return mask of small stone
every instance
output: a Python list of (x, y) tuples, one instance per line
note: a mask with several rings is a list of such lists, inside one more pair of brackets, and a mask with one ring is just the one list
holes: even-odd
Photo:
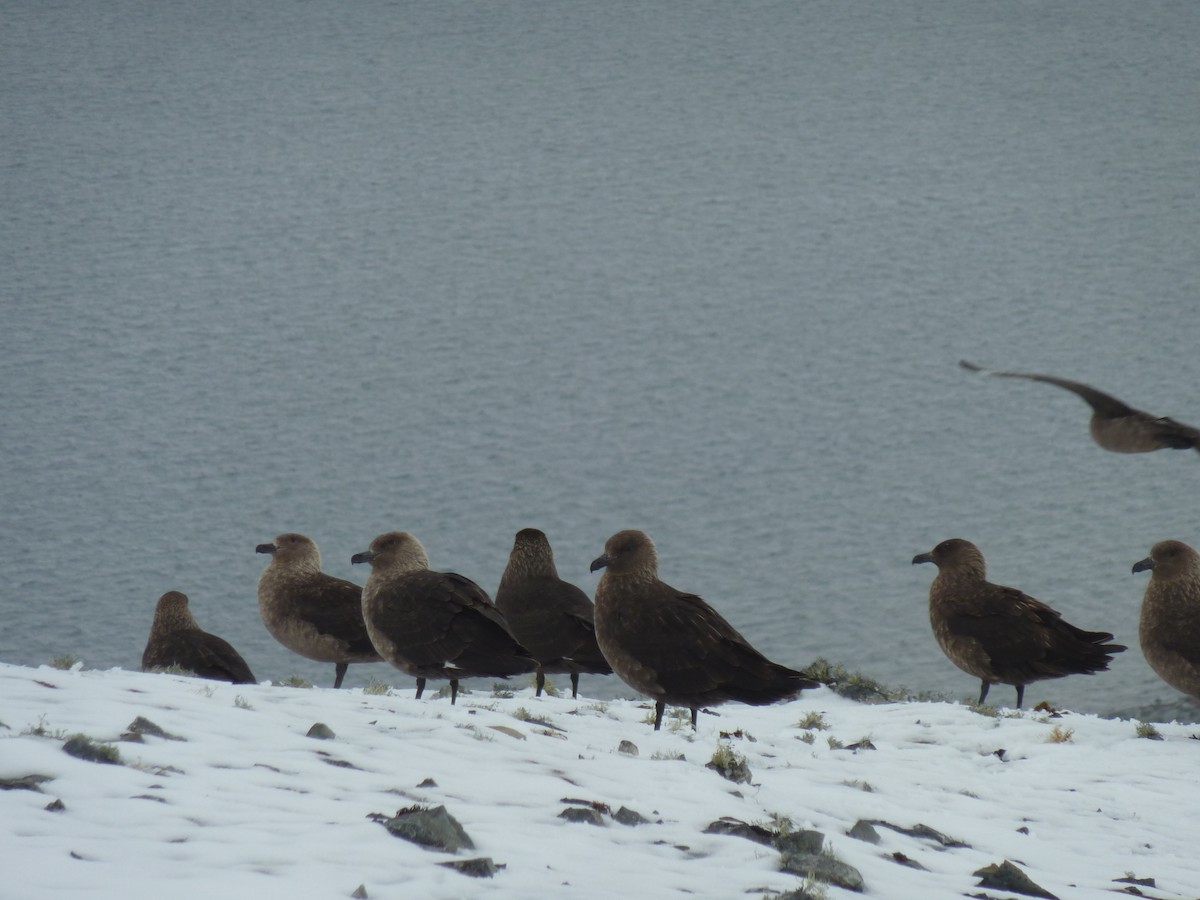
[(134, 736), (150, 736), (168, 740), (183, 741), (183, 738), (168, 733), (154, 722), (142, 716), (138, 716), (125, 728), (125, 733), (122, 737), (123, 740), (132, 740)]
[(619, 753), (635, 757), (639, 755), (638, 747), (632, 742), (628, 740), (621, 740), (617, 749)]
[(897, 851), (891, 854), (891, 858), (896, 862), (907, 867), (923, 871), (928, 871), (925, 867), (916, 861), (910, 858), (901, 852)]
[(60, 812), (65, 811), (66, 807), (61, 799), (56, 799), (44, 807), (45, 811), (56, 812)]
[(850, 837), (858, 840), (877, 845), (881, 842), (881, 837), (877, 831), (869, 822), (860, 819), (855, 824), (847, 833)]
[(724, 778), (735, 783), (751, 783), (752, 774), (745, 760), (739, 756), (721, 762), (711, 761), (704, 766), (716, 772)]
[(1035, 883), (1018, 867), (1006, 859), (1003, 863), (990, 865), (974, 872), (975, 876), (980, 878), (979, 886), (992, 888), (1053, 900), (1060, 900), (1056, 896)]
[(427, 777), (415, 787), (420, 788), (431, 788), (438, 787), (437, 782), (431, 777)]
[(481, 878), (489, 878), (494, 876), (497, 870), (491, 858), (484, 857), (465, 860), (458, 860), (440, 863), (438, 865), (455, 870), (467, 876)]
[(590, 824), (604, 827), (605, 823), (602, 814), (596, 809), (589, 807), (569, 807), (560, 812), (559, 817), (563, 818), (569, 822)]
[(317, 722), (312, 725), (306, 734), (307, 737), (322, 740), (330, 740), (336, 737), (335, 733), (330, 727), (323, 723)]
[(755, 825), (730, 817), (723, 817), (709, 824), (703, 831), (707, 834), (713, 834), (737, 836), (762, 844), (770, 846), (774, 844), (775, 834), (767, 828)]
[(360, 884), (351, 895), (352, 900), (368, 900), (368, 894), (364, 884)]
[(620, 824), (628, 826), (635, 826), (646, 823), (649, 821), (639, 813), (622, 805), (612, 817)]

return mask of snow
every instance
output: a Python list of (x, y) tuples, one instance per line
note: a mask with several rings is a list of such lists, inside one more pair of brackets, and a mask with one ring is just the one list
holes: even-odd
[[(641, 700), (596, 701), (542, 696), (515, 682), (509, 698), (476, 681), (455, 707), (443, 696), (414, 700), (408, 687), (383, 695), (351, 690), (227, 684), (173, 675), (0, 665), (0, 778), (49, 775), (42, 791), (0, 790), (0, 896), (45, 897), (348, 897), (362, 884), (370, 898), (765, 896), (803, 886), (805, 878), (780, 871), (778, 852), (742, 837), (702, 833), (720, 816), (766, 825), (777, 815), (826, 834), (826, 847), (863, 874), (866, 896), (933, 900), (981, 893), (974, 870), (1009, 859), (1059, 898), (1111, 895), (1126, 874), (1157, 879), (1145, 896), (1175, 898), (1200, 894), (1200, 832), (1199, 725), (1157, 724), (1162, 741), (1138, 738), (1135, 722), (1024, 710), (990, 717), (953, 703), (859, 704), (822, 687), (786, 704), (759, 709), (731, 703), (701, 717), (696, 734), (675, 719), (655, 734)], [(445, 805), (477, 845), (453, 857), (399, 839), (368, 817), (414, 805)], [(638, 826), (578, 824), (559, 817), (571, 799), (628, 807), (651, 820)], [(949, 848), (881, 826), (878, 847), (846, 836), (857, 819), (927, 825), (970, 846)], [(84, 761), (62, 752), (64, 739), (77, 732), (118, 747), (123, 766)], [(704, 766), (723, 744), (746, 757), (753, 783), (736, 785)], [(473, 879), (437, 863), (486, 856), (503, 866), (492, 879)], [(141, 715), (182, 741), (146, 736), (144, 743), (115, 741)], [(868, 737), (876, 750), (834, 749), (830, 737), (847, 745)], [(330, 741), (305, 736), (316, 721), (336, 732)], [(897, 864), (895, 852), (922, 864), (927, 872)], [(799, 727), (817, 712), (828, 730)], [(636, 744), (637, 756), (617, 751), (623, 739)], [(826, 887), (829, 898), (855, 896), (843, 888)]]

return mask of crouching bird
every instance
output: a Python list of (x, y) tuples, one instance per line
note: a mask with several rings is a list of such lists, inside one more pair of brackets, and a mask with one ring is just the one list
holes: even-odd
[(694, 729), (699, 708), (733, 700), (753, 705), (765, 705), (793, 697), (803, 689), (817, 687), (819, 683), (794, 670), (772, 662), (755, 649), (732, 625), (699, 596), (679, 591), (658, 579), (656, 547), (648, 535), (638, 530), (621, 530), (607, 540), (603, 554), (591, 563), (591, 571), (605, 569), (595, 595), (595, 626), (598, 645), (616, 674), (632, 688), (655, 699), (655, 730), (660, 730), (665, 705), (689, 707)]
[(929, 613), (934, 634), (945, 655), (960, 669), (982, 680), (978, 703), (982, 706), (993, 683), (1009, 684), (1016, 688), (1017, 708), (1022, 706), (1025, 686), (1036, 681), (1106, 671), (1113, 655), (1127, 649), (1123, 645), (1106, 643), (1114, 638), (1110, 633), (1084, 631), (1064, 621), (1059, 613), (1021, 590), (987, 582), (984, 555), (971, 542), (957, 538), (940, 542), (931, 552), (914, 555), (912, 564), (933, 563), (939, 568), (929, 592)]

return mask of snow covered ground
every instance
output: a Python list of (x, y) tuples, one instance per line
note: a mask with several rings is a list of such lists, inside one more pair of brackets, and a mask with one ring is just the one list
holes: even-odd
[[(445, 697), (413, 700), (407, 687), (389, 695), (265, 685), (236, 686), (173, 675), (0, 666), (0, 779), (48, 775), (40, 790), (0, 790), (0, 897), (239, 897), (338, 898), (360, 891), (370, 898), (769, 896), (804, 886), (804, 877), (781, 871), (778, 851), (740, 836), (703, 833), (721, 816), (776, 828), (782, 820), (826, 834), (825, 848), (863, 874), (866, 896), (933, 899), (1008, 893), (978, 886), (973, 871), (1009, 859), (1058, 898), (1112, 896), (1129, 874), (1156, 881), (1135, 890), (1159, 899), (1200, 896), (1200, 742), (1198, 725), (1158, 724), (1163, 741), (1139, 738), (1135, 722), (1041, 712), (989, 717), (957, 704), (912, 702), (865, 706), (822, 688), (788, 704), (764, 708), (729, 705), (701, 718), (697, 734), (678, 723), (653, 733), (642, 702), (537, 697), (514, 681), (515, 696), (495, 696), (479, 682), (453, 708)], [(452, 857), (396, 837), (370, 816), (416, 805), (445, 805), (476, 844)], [(625, 826), (604, 812), (599, 827), (559, 817), (577, 801), (631, 809), (649, 821)], [(846, 835), (862, 818), (905, 828), (923, 824), (968, 846), (953, 847), (878, 825), (878, 846)], [(116, 747), (123, 766), (84, 761), (62, 751), (64, 741), (78, 732)], [(723, 745), (746, 758), (752, 782), (738, 785), (705, 766)], [(474, 879), (438, 863), (481, 856), (501, 867), (491, 879)], [(139, 715), (178, 739), (146, 736), (143, 743), (117, 741)], [(318, 721), (336, 733), (327, 741), (305, 736)], [(855, 895), (832, 885), (824, 889), (830, 899)], [(875, 749), (838, 749), (867, 739)], [(617, 750), (623, 740), (636, 744), (636, 755)]]

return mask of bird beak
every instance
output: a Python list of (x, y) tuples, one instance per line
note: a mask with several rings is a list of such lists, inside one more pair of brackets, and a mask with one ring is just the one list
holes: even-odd
[(375, 559), (377, 555), (374, 551), (368, 550), (353, 555), (351, 559), (351, 564), (369, 563)]
[(277, 550), (277, 546), (271, 543), (264, 543), (256, 546), (256, 553), (274, 554)]
[(1152, 559), (1148, 557), (1134, 564), (1131, 571), (1136, 574), (1148, 570), (1153, 570), (1154, 566), (1154, 563)]
[(912, 564), (931, 563), (933, 562), (932, 554), (927, 552), (914, 556), (912, 560)]
[(599, 569), (607, 567), (612, 561), (611, 557), (606, 554), (604, 554), (592, 561), (589, 571), (594, 572)]

